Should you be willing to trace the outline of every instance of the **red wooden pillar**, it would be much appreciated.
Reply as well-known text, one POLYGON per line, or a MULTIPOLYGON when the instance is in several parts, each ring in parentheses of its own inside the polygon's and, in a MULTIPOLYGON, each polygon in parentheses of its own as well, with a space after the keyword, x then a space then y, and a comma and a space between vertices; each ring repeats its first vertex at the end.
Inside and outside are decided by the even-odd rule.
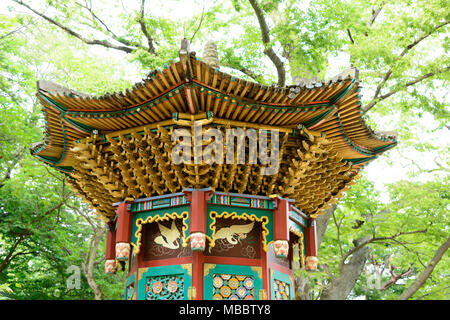
POLYGON ((116 236, 116 248, 115 246, 116 259, 120 261, 126 261, 129 259, 130 251, 131 232, 132 224, 132 215, 128 209, 128 204, 125 202, 123 202, 118 205, 117 211, 116 236))
POLYGON ((207 225, 206 221, 207 217, 207 203, 212 195, 212 191, 209 189, 202 189, 200 190, 190 189, 184 191, 186 195, 187 200, 190 201, 190 244, 193 252, 192 275, 192 285, 195 289, 196 294, 195 296, 195 300, 203 300, 203 265, 204 257, 203 252, 206 246, 206 229, 207 225))
POLYGON ((106 252, 105 256, 106 260, 116 259, 115 258, 115 252, 116 236, 116 232, 113 225, 108 225, 107 228, 106 247, 106 252))
POLYGON ((308 221, 308 226, 305 230, 305 249, 306 257, 305 262, 306 266, 306 270, 317 270, 317 266, 318 260, 317 255, 317 251, 316 228, 316 224, 315 219, 310 218, 308 221))
POLYGON ((115 248, 116 242, 116 235, 115 226, 112 224, 108 224, 107 227, 106 249, 105 260, 105 273, 110 274, 112 274, 116 272, 115 248))
POLYGON ((288 224, 290 203, 293 200, 285 199, 280 197, 275 198, 276 207, 273 213, 273 219, 274 227, 273 225, 274 237, 274 241, 273 246, 274 252, 277 257, 284 258, 288 258, 289 248, 289 242, 288 244, 289 234, 288 224))
POLYGON ((190 216, 190 234, 194 233, 199 232, 206 234, 206 222, 207 206, 207 202, 209 199, 209 195, 212 191, 206 191, 194 190, 187 193, 187 197, 190 202, 191 215, 190 216))

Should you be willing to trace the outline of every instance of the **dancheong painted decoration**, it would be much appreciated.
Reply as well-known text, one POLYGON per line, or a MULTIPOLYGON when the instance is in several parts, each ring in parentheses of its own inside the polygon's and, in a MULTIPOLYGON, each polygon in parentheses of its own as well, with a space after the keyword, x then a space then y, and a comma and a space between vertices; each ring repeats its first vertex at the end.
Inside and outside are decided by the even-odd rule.
POLYGON ((380 154, 396 145, 395 133, 374 133, 361 119, 360 86, 357 70, 351 69, 327 81, 303 83, 287 87, 267 86, 237 78, 221 71, 211 52, 205 53, 208 59, 201 60, 189 49, 189 42, 183 39, 178 61, 171 61, 161 70, 154 71, 130 90, 96 97, 69 89, 47 81, 37 81, 37 95, 43 107, 46 123, 44 140, 32 146, 32 154, 50 166, 64 173, 73 189, 107 223, 106 273, 116 273, 118 263, 128 263, 128 278, 124 287, 124 299, 152 300, 157 299, 278 299, 295 299, 294 266, 312 271, 317 270, 316 218, 336 203, 355 182, 361 169, 380 154))

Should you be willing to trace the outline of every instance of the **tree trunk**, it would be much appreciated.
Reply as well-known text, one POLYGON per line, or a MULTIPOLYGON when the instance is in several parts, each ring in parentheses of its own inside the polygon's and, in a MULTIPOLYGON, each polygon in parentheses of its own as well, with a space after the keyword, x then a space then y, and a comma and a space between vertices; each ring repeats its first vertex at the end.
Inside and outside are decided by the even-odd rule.
POLYGON ((316 224, 317 244, 317 248, 319 248, 325 234, 329 221, 337 206, 334 203, 330 209, 326 210, 326 213, 322 215, 319 215, 316 220, 316 224))
MULTIPOLYGON (((346 264, 344 263, 341 268, 339 276, 333 281, 330 284, 322 293, 320 299, 323 300, 345 300, 348 296, 355 285, 365 265, 370 253, 370 247, 364 246, 359 249, 352 254, 350 261, 346 264)), ((361 243, 369 239, 360 239, 359 242, 361 243)), ((359 244, 355 244, 356 247, 359 244)))
POLYGON ((428 265, 415 281, 399 296, 398 300, 406 300, 412 297, 425 283, 433 271, 434 269, 450 246, 450 236, 438 249, 428 265))
POLYGON ((98 249, 99 244, 104 234, 104 229, 100 223, 99 223, 98 227, 94 229, 94 233, 91 238, 90 243, 90 250, 88 250, 85 263, 82 264, 82 269, 85 276, 91 289, 93 290, 94 294, 95 300, 102 300, 102 293, 99 287, 95 281, 93 274, 95 260, 98 249))
POLYGON ((311 300, 310 287, 310 279, 303 275, 298 276, 300 277, 295 277, 295 299, 298 300, 311 300))

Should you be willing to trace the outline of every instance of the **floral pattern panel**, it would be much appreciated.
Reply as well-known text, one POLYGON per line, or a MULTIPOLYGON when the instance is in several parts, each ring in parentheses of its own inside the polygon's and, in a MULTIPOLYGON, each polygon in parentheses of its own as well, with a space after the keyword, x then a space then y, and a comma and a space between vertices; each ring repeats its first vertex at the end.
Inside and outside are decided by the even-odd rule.
POLYGON ((288 283, 275 279, 273 282, 275 296, 275 300, 290 300, 290 286, 288 283))
POLYGON ((167 275, 148 277, 146 284, 146 291, 145 296, 146 300, 182 300, 184 297, 184 281, 183 274, 174 274, 172 275, 167 275))
POLYGON ((254 291, 254 277, 245 275, 219 274, 213 274, 213 300, 255 300, 254 291))

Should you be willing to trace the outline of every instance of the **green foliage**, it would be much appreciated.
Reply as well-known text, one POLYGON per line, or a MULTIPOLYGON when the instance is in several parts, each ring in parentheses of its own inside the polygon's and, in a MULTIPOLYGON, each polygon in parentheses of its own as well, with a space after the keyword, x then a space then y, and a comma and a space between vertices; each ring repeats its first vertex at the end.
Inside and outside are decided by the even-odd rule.
MULTIPOLYGON (((42 115, 34 104, 35 99, 31 94, 35 92, 35 74, 88 92, 103 93, 107 90, 122 89, 130 84, 120 76, 113 80, 115 70, 108 69, 108 60, 90 55, 86 52, 86 48, 79 48, 75 51, 66 45, 67 35, 44 28, 27 28, 22 26, 20 21, 29 21, 20 18, 11 19, 1 16, 0 34, 9 36, 0 39, 0 60, 2 64, 2 71, 0 75, 0 106, 1 110, 0 143, 0 281, 2 298, 15 299, 93 299, 93 294, 85 278, 81 276, 80 288, 76 290, 67 289, 66 281, 70 275, 67 271, 69 266, 80 266, 84 261, 92 229, 83 218, 66 207, 66 203, 80 208, 89 214, 89 210, 81 206, 78 199, 69 196, 69 191, 63 182, 64 176, 45 166, 30 155, 29 150, 32 143, 42 140, 42 131, 39 126, 42 115), (49 42, 39 36, 43 31, 55 33, 54 41, 49 42), (49 60, 48 52, 54 53, 49 60)), ((105 297, 120 299, 121 284, 103 281, 103 285, 108 288, 105 292, 105 297)), ((104 255, 104 243, 96 258, 101 262, 104 255)), ((97 269, 102 269, 102 264, 98 263, 97 269)))
MULTIPOLYGON (((389 199, 386 203, 380 202, 379 195, 374 189, 373 183, 363 177, 340 203, 338 208, 335 212, 335 222, 331 221, 320 249, 319 255, 326 265, 324 268, 330 277, 339 275, 339 266, 342 256, 336 249, 336 244, 341 246, 344 254, 354 247, 353 241, 368 235, 377 240, 370 244, 371 252, 369 261, 359 279, 352 293, 353 297, 364 297, 368 299, 396 299, 424 268, 431 259, 439 246, 448 239, 450 220, 450 200, 448 192, 448 178, 426 182, 401 181, 388 187, 389 199), (389 271, 389 266, 395 267, 394 274, 399 275, 411 269, 411 273, 406 277, 389 286, 384 287, 392 277, 389 271)), ((448 280, 442 280, 448 278, 449 262, 448 256, 444 256, 427 282, 415 296, 425 299, 448 299, 448 280)), ((324 282, 330 281, 328 277, 324 282)))

